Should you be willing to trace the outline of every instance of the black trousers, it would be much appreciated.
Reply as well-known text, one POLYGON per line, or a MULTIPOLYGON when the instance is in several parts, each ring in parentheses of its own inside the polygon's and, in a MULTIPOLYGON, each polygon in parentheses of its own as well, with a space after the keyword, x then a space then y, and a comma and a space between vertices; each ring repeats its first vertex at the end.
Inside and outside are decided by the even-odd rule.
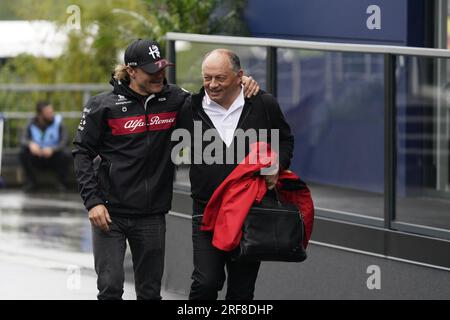
POLYGON ((202 218, 202 214, 194 211, 192 229, 194 269, 192 276, 192 283, 189 298, 191 300, 216 300, 218 296, 218 292, 222 289, 226 278, 225 271, 225 266, 227 273, 227 287, 226 300, 251 300, 254 296, 255 284, 260 266, 260 262, 253 262, 235 261, 231 259, 231 253, 220 250, 212 246, 212 232, 201 231, 200 228, 202 218))
POLYGON ((110 231, 105 232, 92 225, 94 259, 97 276, 97 285, 99 292, 97 298, 101 300, 115 300, 122 299, 124 282, 124 261, 127 239, 130 246, 133 264, 136 294, 138 300, 160 300, 161 280, 163 275, 164 263, 166 222, 164 213, 138 218, 111 217, 110 231))
POLYGON ((36 184, 36 173, 41 170, 52 170, 56 172, 58 180, 61 184, 66 184, 66 178, 68 174, 68 169, 69 161, 71 161, 70 157, 67 153, 63 151, 59 151, 55 152, 50 158, 43 158, 32 155, 28 147, 22 147, 20 154, 20 160, 26 176, 27 182, 32 184, 36 184))

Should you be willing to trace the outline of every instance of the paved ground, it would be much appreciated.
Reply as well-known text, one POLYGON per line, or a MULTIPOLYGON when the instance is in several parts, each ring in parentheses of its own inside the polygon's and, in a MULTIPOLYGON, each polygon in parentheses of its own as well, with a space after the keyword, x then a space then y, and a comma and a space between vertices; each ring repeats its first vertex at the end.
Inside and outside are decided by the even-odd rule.
MULTIPOLYGON (((17 191, 0 193, 0 300, 18 299, 23 300, 33 299, 46 300, 87 300, 96 299, 96 276, 94 271, 90 230, 90 225, 85 212, 77 195, 71 194, 64 195, 42 194, 29 196, 17 191)), ((129 252, 127 252, 125 266, 126 278, 123 299, 136 299, 133 282, 131 259, 129 252)), ((183 296, 162 292, 163 299, 186 299, 183 296)))
MULTIPOLYGON (((90 262, 92 258, 91 254, 66 254, 53 250, 25 250, 13 251, 2 247, 0 250, 0 300, 30 300, 91 300, 96 299, 96 276, 90 262)), ((133 284, 129 281, 125 283, 123 299, 130 300, 136 299, 133 284)), ((184 298, 183 296, 179 296, 163 292, 163 299, 175 300, 184 298)))

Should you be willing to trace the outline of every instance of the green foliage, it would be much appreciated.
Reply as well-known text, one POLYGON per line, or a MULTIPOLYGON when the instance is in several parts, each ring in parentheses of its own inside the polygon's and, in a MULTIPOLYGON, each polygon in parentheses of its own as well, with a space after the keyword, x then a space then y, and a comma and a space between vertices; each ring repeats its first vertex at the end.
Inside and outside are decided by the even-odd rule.
POLYGON ((12 6, 13 2, 9 0, 0 0, 0 20, 15 20, 19 19, 19 18, 16 13, 15 10, 12 9, 12 6))
MULTIPOLYGON (((67 45, 60 57, 53 59, 40 58, 27 55, 21 55, 7 61, 0 69, 0 83, 42 84, 65 83, 107 83, 115 64, 121 62, 124 48, 133 40, 139 38, 149 38, 159 40, 164 48, 164 35, 168 32, 177 32, 211 34, 223 33, 245 35, 245 27, 240 15, 245 4, 245 0, 106 0, 102 1, 88 0, 26 0, 4 1, 0 0, 0 18, 9 19, 6 15, 25 20, 47 20, 55 22, 60 28, 65 28, 72 13, 66 10, 71 4, 80 7, 80 28, 69 32, 67 45)), ((38 92, 0 92, 0 111, 32 111, 36 102, 42 99, 50 100, 58 111, 75 111, 82 109, 82 93, 58 92, 54 93, 38 92)), ((76 122, 74 122, 68 130, 75 131, 76 122)))
MULTIPOLYGON (((209 34, 213 33, 244 34, 246 29, 240 15, 245 4, 245 0, 220 1, 216 0, 108 0, 104 1, 82 0, 17 0, 9 3, 8 9, 23 19, 32 20, 50 20, 55 22, 63 29, 70 15, 66 9, 71 5, 76 5, 80 8, 81 30, 72 30, 69 35, 69 41, 62 56, 56 59, 49 61, 39 58, 27 58, 19 57, 9 60, 0 72, 0 83, 14 83, 17 79, 21 83, 46 83, 105 82, 126 45, 136 38, 152 38, 164 43, 163 37, 168 31, 179 32, 209 34), (219 7, 219 14, 215 13, 219 7)), ((0 8, 6 5, 0 1, 0 8)))

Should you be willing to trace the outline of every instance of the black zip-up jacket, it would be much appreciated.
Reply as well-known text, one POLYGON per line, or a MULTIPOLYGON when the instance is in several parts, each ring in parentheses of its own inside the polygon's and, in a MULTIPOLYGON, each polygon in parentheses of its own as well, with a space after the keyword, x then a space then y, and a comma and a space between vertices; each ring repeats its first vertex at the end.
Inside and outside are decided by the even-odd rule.
MULTIPOLYGON (((202 101, 205 94, 203 87, 199 93, 187 98, 180 113, 178 127, 187 129, 190 133, 192 140, 187 143, 183 143, 190 146, 191 152, 190 178, 192 198, 197 202, 204 205, 210 198, 215 190, 226 178, 242 159, 237 157, 238 153, 236 148, 238 144, 236 134, 232 143, 228 148, 220 138, 222 163, 196 163, 195 155, 203 155, 211 150, 211 141, 202 141, 201 150, 197 150, 196 145, 193 140, 194 136, 194 131, 200 131, 194 128, 194 121, 199 121, 202 125, 202 135, 209 129, 215 129, 214 125, 202 107, 202 101), (234 162, 227 164, 226 160, 227 154, 234 147, 234 162)), ((249 129, 267 129, 270 137, 270 130, 275 129, 279 129, 279 165, 281 169, 288 169, 292 158, 294 143, 294 139, 289 126, 284 117, 278 103, 272 95, 260 91, 258 95, 245 99, 245 103, 236 129, 241 129, 245 131, 249 129)), ((245 144, 245 152, 244 157, 249 153, 249 139, 245 144)), ((261 141, 261 135, 256 141, 261 141)), ((270 139, 266 142, 270 143, 270 139)))
POLYGON ((165 83, 163 91, 145 98, 130 89, 127 83, 122 83, 112 79, 113 91, 97 95, 91 98, 84 108, 81 121, 74 142, 75 148, 73 152, 76 176, 78 181, 80 194, 88 210, 99 204, 104 204, 111 215, 134 217, 152 214, 165 213, 170 210, 172 195, 174 167, 170 157, 171 153, 170 136, 175 125, 178 112, 189 94, 177 86, 165 83), (98 171, 94 170, 93 161, 98 155, 101 160, 98 171))

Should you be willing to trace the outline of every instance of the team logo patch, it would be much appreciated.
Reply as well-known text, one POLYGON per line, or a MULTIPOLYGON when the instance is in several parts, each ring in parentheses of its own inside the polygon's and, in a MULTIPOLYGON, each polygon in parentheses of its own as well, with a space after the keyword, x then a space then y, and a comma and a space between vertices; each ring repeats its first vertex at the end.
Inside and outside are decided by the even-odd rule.
POLYGON ((133 102, 129 100, 124 96, 119 94, 118 97, 118 99, 116 103, 114 104, 117 105, 123 105, 132 103, 133 102))
POLYGON ((160 57, 160 52, 157 46, 155 45, 153 45, 149 47, 149 55, 152 55, 153 59, 160 58, 161 56, 160 57))
POLYGON ((142 133, 148 131, 152 131, 167 130, 171 128, 175 125, 177 112, 165 112, 167 113, 149 114, 147 120, 145 115, 138 116, 132 117, 127 117, 107 120, 110 127, 113 135, 124 135, 142 133))
POLYGON ((86 124, 86 117, 91 111, 91 109, 87 107, 85 107, 82 112, 82 114, 80 122, 78 128, 78 130, 83 131, 86 124))

